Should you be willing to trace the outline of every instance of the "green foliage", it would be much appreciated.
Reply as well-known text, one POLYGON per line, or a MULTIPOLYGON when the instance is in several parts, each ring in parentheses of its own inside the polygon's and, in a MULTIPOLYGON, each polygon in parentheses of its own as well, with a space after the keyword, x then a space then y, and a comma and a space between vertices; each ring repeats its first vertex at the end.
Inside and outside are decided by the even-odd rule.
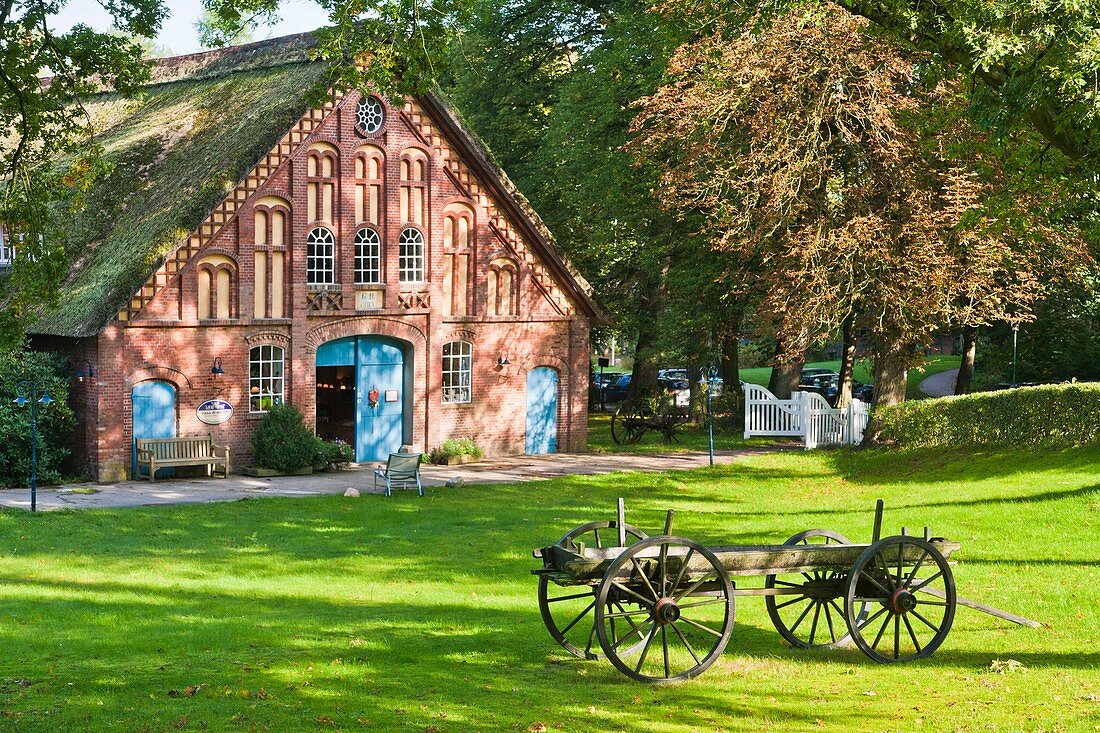
POLYGON ((470 456, 479 460, 484 454, 483 450, 477 446, 472 438, 447 439, 441 444, 432 449, 429 455, 429 462, 433 464, 445 464, 449 458, 460 456, 470 456))
POLYGON ((255 464, 261 467, 288 473, 313 466, 318 449, 316 436, 304 423, 302 414, 292 404, 276 405, 270 409, 253 432, 251 438, 255 464))
POLYGON ((1066 384, 1025 388, 909 402, 879 410, 876 414, 882 425, 881 439, 909 447, 1064 447, 1100 444, 1100 384, 1066 384))
POLYGON ((36 404, 38 441, 37 446, 37 474, 39 483, 55 483, 61 479, 62 464, 69 451, 62 445, 75 424, 74 414, 67 402, 68 394, 68 365, 64 359, 56 355, 32 351, 22 348, 0 353, 0 487, 27 487, 31 468, 31 405, 20 407, 12 402, 20 393, 29 399, 32 395, 29 389, 19 387, 21 381, 32 380, 44 382, 46 391, 54 402, 47 406, 36 404))
POLYGON ((313 463, 314 467, 342 467, 354 461, 354 451, 350 445, 344 441, 339 439, 327 441, 317 436, 315 444, 315 454, 313 463))

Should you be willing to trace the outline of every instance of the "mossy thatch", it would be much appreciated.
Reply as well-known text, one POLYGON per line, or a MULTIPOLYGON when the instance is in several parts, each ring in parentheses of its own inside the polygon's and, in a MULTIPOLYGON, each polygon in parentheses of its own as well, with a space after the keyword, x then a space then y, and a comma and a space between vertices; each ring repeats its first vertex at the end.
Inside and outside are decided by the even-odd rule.
POLYGON ((101 331, 181 240, 191 232, 308 109, 307 95, 326 79, 326 66, 305 58, 311 41, 304 36, 250 45, 224 51, 174 58, 158 63, 144 98, 136 101, 105 93, 87 105, 113 171, 99 180, 89 193, 87 207, 63 224, 64 240, 74 262, 57 308, 42 312, 28 330, 33 333, 86 337, 101 331))

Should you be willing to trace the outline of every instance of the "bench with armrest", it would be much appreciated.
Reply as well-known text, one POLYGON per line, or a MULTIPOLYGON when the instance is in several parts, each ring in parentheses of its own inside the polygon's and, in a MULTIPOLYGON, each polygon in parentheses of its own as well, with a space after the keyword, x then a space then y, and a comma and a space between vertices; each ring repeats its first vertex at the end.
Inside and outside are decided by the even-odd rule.
POLYGON ((137 477, 142 478, 142 468, 148 469, 148 479, 154 483, 156 471, 162 468, 186 466, 207 466, 207 476, 214 476, 214 470, 220 467, 221 477, 226 478, 230 470, 230 451, 228 446, 214 444, 211 435, 203 436, 165 438, 139 438, 136 442, 137 464, 137 477))

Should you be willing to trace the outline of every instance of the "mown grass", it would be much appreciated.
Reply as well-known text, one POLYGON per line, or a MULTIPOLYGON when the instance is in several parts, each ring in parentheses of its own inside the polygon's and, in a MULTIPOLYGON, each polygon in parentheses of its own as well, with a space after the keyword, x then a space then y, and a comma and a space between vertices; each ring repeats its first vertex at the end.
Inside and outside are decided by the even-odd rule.
MULTIPOLYGON (((709 447, 709 435, 705 423, 700 426, 686 425, 677 432, 673 442, 665 443, 663 435, 656 431, 649 431, 635 444, 616 444, 612 438, 611 429, 612 414, 590 413, 588 421, 590 450, 599 453, 626 452, 631 453, 652 453, 707 452, 709 447)), ((714 434, 714 446, 716 451, 742 448, 749 444, 742 437, 743 433, 723 430, 721 426, 716 424, 714 434)))
POLYGON ((0 730, 25 731, 578 731, 978 731, 1095 730, 1100 723, 1099 529, 1100 449, 1053 452, 970 453, 841 451, 758 455, 733 465, 680 473, 566 478, 535 484, 430 489, 423 499, 408 491, 385 497, 253 500, 229 504, 51 514, 0 513, 0 730), (779 542, 801 529, 825 526, 866 542, 874 498, 886 499, 886 530, 930 524, 934 532, 963 542, 955 575, 962 594, 1045 622, 1031 630, 961 608, 951 634, 934 658, 907 666, 877 666, 853 650, 809 653, 786 648, 769 624, 761 599, 740 599, 733 639, 725 656, 698 680, 663 688, 630 682, 605 663, 577 661, 558 650, 542 627, 537 608, 530 550, 591 519, 610 518, 616 497, 625 497, 630 521, 652 532, 661 527, 665 508, 678 509, 676 533, 710 543, 779 542), (993 661, 1014 659, 1027 669, 1006 675, 990 671, 993 661))

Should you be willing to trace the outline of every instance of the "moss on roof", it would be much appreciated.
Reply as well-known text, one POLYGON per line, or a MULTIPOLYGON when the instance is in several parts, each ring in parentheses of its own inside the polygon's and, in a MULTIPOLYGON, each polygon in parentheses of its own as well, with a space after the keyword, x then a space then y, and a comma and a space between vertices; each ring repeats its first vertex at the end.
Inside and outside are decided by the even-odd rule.
POLYGON ((306 96, 327 75, 324 64, 305 61, 306 43, 293 36, 297 44, 273 60, 271 43, 252 44, 225 52, 182 57, 159 63, 144 99, 136 101, 105 93, 88 104, 100 141, 115 168, 90 191, 87 208, 63 224, 63 236, 74 261, 58 308, 41 313, 28 331, 65 336, 89 336, 101 331, 181 240, 191 232, 248 171, 290 129, 308 108, 306 96))

